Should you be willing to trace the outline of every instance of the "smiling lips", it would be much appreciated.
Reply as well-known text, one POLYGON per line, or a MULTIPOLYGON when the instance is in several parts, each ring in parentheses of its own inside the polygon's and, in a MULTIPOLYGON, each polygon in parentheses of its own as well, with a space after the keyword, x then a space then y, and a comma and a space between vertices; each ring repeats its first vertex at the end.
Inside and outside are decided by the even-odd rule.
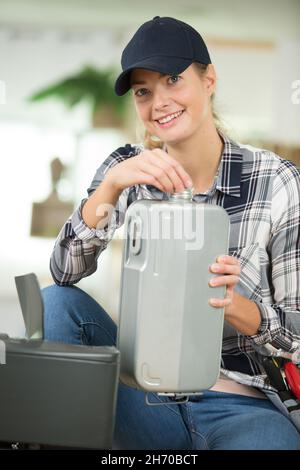
POLYGON ((185 110, 181 110, 177 112, 169 115, 156 121, 160 127, 170 127, 173 123, 184 111, 185 110))

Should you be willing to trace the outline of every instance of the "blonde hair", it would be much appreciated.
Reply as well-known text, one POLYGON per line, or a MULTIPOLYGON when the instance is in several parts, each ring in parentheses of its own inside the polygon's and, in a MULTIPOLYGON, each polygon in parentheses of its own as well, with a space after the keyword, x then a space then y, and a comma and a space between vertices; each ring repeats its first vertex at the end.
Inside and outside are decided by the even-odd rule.
MULTIPOLYGON (((142 138, 143 143, 144 147, 151 150, 157 148, 162 148, 165 143, 156 138, 153 138, 154 136, 150 134, 148 130, 144 128, 144 134, 142 138)), ((211 106, 213 119, 217 130, 225 134, 226 131, 220 118, 215 108, 215 92, 211 96, 211 106)), ((193 64, 201 79, 205 75, 208 65, 202 64, 203 63, 194 62, 193 64)))

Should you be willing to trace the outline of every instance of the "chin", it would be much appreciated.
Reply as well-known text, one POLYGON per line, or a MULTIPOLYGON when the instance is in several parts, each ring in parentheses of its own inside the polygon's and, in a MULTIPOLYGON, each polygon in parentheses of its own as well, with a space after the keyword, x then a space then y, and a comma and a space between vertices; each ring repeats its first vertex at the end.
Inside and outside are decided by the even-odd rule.
POLYGON ((181 143, 182 142, 188 139, 188 138, 192 136, 189 134, 188 134, 183 133, 172 136, 164 136, 159 137, 164 143, 172 145, 181 143))

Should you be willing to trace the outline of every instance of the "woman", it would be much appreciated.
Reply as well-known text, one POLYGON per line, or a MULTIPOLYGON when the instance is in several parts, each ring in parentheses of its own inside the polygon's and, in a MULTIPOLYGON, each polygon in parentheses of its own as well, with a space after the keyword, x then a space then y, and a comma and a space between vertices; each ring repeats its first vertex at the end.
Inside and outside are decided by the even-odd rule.
MULTIPOLYGON (((144 145, 128 145, 113 152, 99 168, 88 191, 88 198, 84 199, 60 233, 51 258, 51 272, 57 285, 44 289, 46 338, 51 340, 98 345, 115 345, 117 327, 100 305, 73 284, 97 270, 97 257, 106 247, 116 228, 122 224, 127 207, 133 201, 141 198, 164 199, 171 192, 194 186, 194 201, 221 205, 226 209, 231 221, 230 255, 221 254, 217 260, 212 260, 211 271, 216 274, 210 286, 226 285, 225 299, 210 299, 215 308, 225 307, 225 325, 222 358, 222 373, 216 385, 201 397, 191 399, 189 403, 154 407, 146 406, 144 392, 119 384, 114 447, 120 449, 300 449, 300 436, 283 407, 281 412, 266 396, 272 390, 260 361, 259 346, 269 342, 288 351, 294 351, 300 343, 299 287, 300 250, 299 245, 299 224, 300 182, 296 167, 273 153, 234 142, 216 127, 212 102, 216 85, 216 75, 203 39, 191 26, 172 18, 156 17, 141 26, 123 51, 122 58, 123 71, 116 82, 115 90, 118 96, 132 90, 134 105, 146 131, 144 145)), ((277 395, 273 393, 273 400, 280 406, 277 395)), ((173 398, 152 398, 168 402, 173 398)))

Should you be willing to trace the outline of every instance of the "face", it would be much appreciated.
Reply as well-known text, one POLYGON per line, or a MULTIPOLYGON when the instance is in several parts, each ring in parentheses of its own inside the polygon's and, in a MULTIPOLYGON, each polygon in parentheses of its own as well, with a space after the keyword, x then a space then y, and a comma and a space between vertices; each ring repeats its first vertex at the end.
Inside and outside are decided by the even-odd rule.
POLYGON ((204 77, 200 77, 199 73, 193 64, 182 73, 178 75, 163 75, 157 72, 141 69, 134 69, 131 74, 131 86, 134 98, 135 105, 137 112, 150 134, 155 136, 166 143, 172 143, 181 142, 190 138, 196 133, 200 132, 201 128, 208 119, 212 119, 210 103, 210 97, 215 88, 216 80, 215 72, 213 66, 210 64, 204 77))

